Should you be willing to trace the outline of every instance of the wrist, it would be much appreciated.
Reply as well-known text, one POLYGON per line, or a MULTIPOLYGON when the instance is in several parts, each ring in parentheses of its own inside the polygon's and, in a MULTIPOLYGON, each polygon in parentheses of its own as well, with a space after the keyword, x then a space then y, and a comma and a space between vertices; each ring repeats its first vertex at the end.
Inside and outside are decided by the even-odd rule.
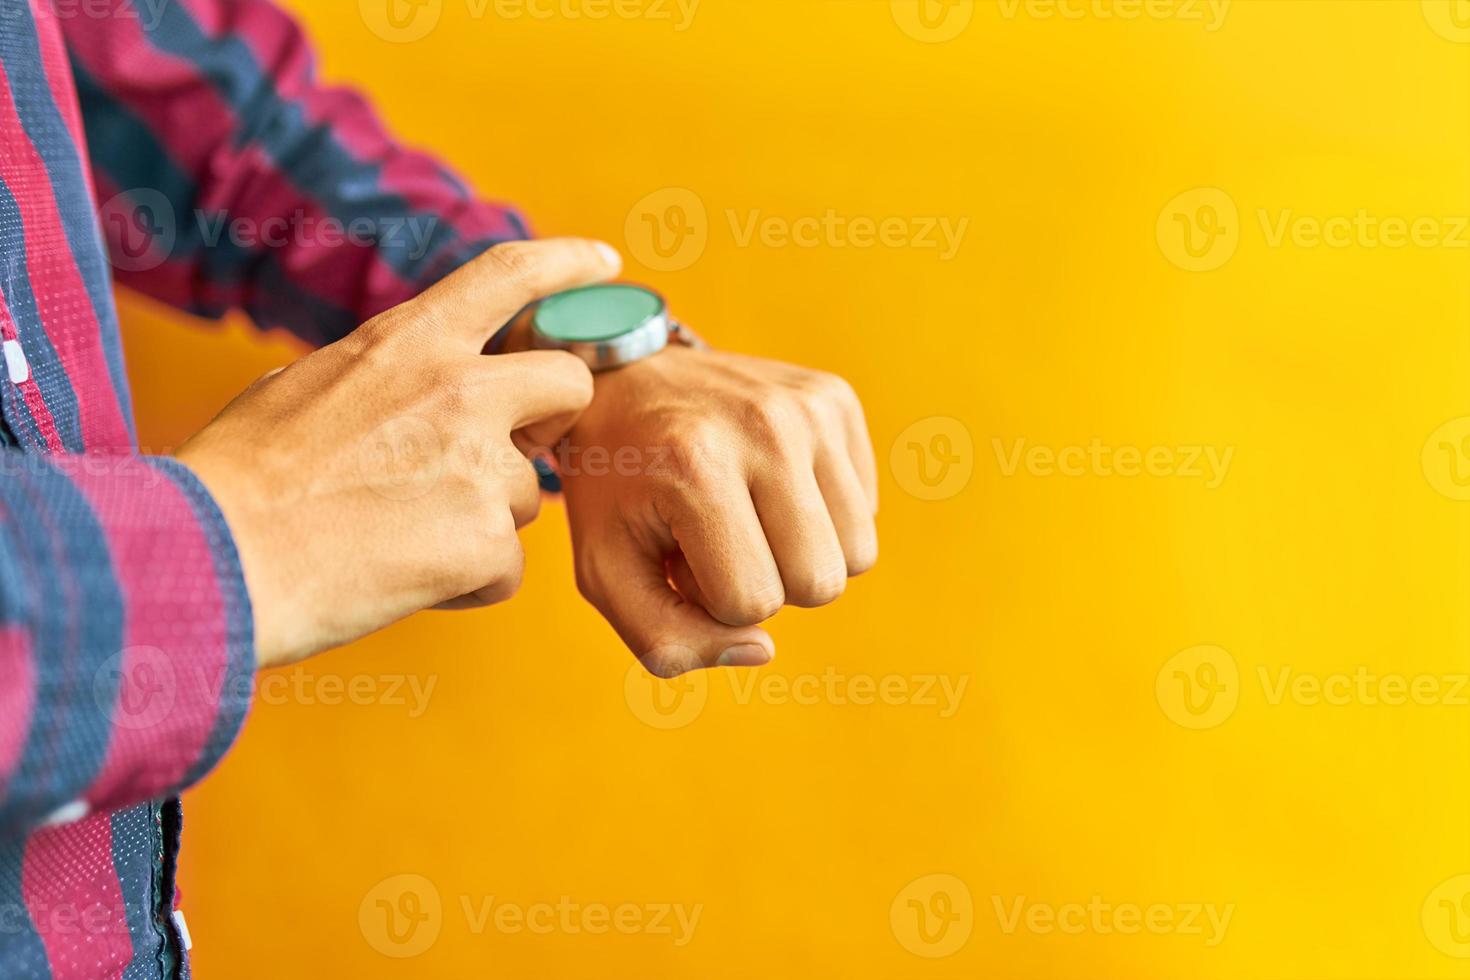
POLYGON ((175 459, 189 469, 214 501, 230 534, 252 613, 256 669, 278 666, 288 661, 283 634, 287 633, 279 623, 282 602, 268 572, 270 565, 258 523, 242 501, 251 499, 251 492, 244 478, 227 460, 207 451, 203 451, 191 441, 178 449, 175 459))

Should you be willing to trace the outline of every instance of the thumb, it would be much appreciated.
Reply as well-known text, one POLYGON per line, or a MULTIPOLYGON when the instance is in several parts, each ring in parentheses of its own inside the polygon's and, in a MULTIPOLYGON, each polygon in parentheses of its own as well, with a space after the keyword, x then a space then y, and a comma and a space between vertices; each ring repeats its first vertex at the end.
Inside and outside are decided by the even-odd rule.
POLYGON ((611 540, 601 541, 578 562, 578 580, 581 591, 595 605, 649 672, 666 679, 693 669, 723 666, 758 666, 770 661, 775 654, 771 637, 759 627, 731 627, 714 619, 700 606, 680 595, 669 583, 663 556, 642 548, 624 530, 611 540))

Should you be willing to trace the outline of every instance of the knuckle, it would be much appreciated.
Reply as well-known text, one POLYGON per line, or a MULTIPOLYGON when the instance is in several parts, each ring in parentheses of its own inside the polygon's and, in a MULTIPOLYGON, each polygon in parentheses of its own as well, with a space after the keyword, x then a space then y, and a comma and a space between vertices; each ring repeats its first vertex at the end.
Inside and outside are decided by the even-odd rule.
POLYGON ((471 499, 465 515, 468 527, 463 530, 479 558, 480 564, 493 569, 496 557, 511 548, 520 547, 507 505, 494 494, 485 490, 480 481, 466 475, 464 488, 471 499))
POLYGON ((330 365, 334 375, 343 374, 368 362, 383 345, 384 330, 374 320, 365 322, 337 340, 319 347, 293 362, 293 364, 306 363, 330 365))
POLYGON ((355 353, 362 355, 386 346, 391 346, 400 338, 411 338, 424 333, 433 333, 438 314, 434 306, 416 298, 384 311, 365 322, 349 334, 346 340, 355 343, 355 353))
POLYGON ((800 407, 808 423, 839 425, 848 416, 860 410, 860 403, 855 392, 847 381, 839 376, 824 372, 813 372, 799 388, 800 407))
POLYGON ((397 306, 381 313, 365 321, 337 342, 342 348, 359 355, 367 349, 383 342, 393 331, 403 318, 397 306))
POLYGON ((852 553, 846 556, 847 573, 850 578, 861 575, 870 570, 876 565, 878 557, 878 545, 875 535, 852 549, 852 553))
POLYGON ((452 595, 469 594, 483 587, 492 577, 486 573, 489 565, 487 555, 491 550, 480 522, 468 518, 447 527, 442 543, 442 557, 439 561, 447 588, 452 595))
POLYGON ((523 527, 533 522, 540 516, 541 502, 539 492, 527 497, 526 501, 516 507, 515 517, 517 528, 523 527))
POLYGON ((374 373, 383 373, 391 369, 394 359, 389 340, 394 334, 390 334, 387 328, 376 326, 371 322, 361 327, 342 342, 344 353, 350 356, 350 363, 352 367, 374 373))
POLYGON ((753 626, 768 620, 778 612, 786 602, 785 588, 777 581, 745 591, 741 594, 730 597, 715 613, 715 618, 729 626, 753 626))
POLYGON ((535 279, 539 266, 535 254, 526 242, 514 241, 493 246, 485 254, 485 261, 503 278, 513 285, 529 286, 535 279))
POLYGON ((735 449, 732 434, 726 426, 710 419, 696 419, 687 423, 686 428, 675 437, 662 441, 670 450, 650 463, 649 475, 654 478, 666 496, 675 502, 683 502, 691 498, 705 498, 718 487, 732 470, 731 463, 735 449))
POLYGON ((693 457, 680 456, 663 481, 653 488, 655 500, 662 510, 666 507, 680 510, 695 506, 707 500, 718 482, 713 477, 712 470, 707 461, 693 457))
POLYGON ((602 600, 605 593, 600 575, 593 560, 582 555, 579 550, 574 562, 574 574, 576 587, 582 597, 596 608, 602 609, 602 600))
POLYGON ((284 366, 271 369, 261 374, 247 387, 246 391, 258 391, 267 386, 278 375, 285 370, 284 366))
POLYGON ((475 564, 477 584, 482 590, 490 590, 504 598, 508 598, 519 590, 524 575, 525 555, 517 536, 507 521, 494 524, 484 524, 477 543, 478 560, 475 564), (505 527, 498 526, 499 523, 506 523, 505 527))
POLYGON ((841 596, 846 586, 847 570, 845 562, 824 569, 812 569, 800 575, 793 581, 787 581, 785 585, 786 597, 791 604, 803 607, 811 607, 829 604, 841 596))
POLYGON ((512 544, 506 550, 500 572, 496 580, 506 591, 508 595, 512 595, 519 591, 524 579, 525 563, 525 555, 517 539, 512 534, 512 544))
POLYGON ((499 577, 492 580, 487 584, 482 584, 471 593, 483 604, 495 604, 506 601, 513 597, 519 589, 521 582, 520 574, 509 577, 499 577))
POLYGON ((745 402, 738 411, 742 429, 765 441, 776 442, 789 435, 806 421, 804 411, 789 394, 768 391, 763 397, 745 402))
POLYGON ((844 378, 831 372, 813 372, 808 389, 812 394, 820 399, 843 406, 855 404, 859 401, 853 386, 844 378))
POLYGON ((512 507, 515 524, 517 529, 532 523, 539 517, 542 503, 539 484, 533 469, 523 478, 526 484, 515 497, 512 507))

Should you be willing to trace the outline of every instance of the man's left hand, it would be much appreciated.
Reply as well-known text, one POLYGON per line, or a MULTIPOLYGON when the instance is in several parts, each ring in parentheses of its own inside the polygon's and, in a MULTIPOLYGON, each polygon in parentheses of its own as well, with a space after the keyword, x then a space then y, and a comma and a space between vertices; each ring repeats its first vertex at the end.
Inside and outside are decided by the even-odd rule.
POLYGON ((702 666, 759 666, 775 653, 770 636, 757 626, 786 604, 818 607, 841 595, 849 578, 871 568, 877 558, 877 479, 875 462, 860 403, 849 384, 832 374, 727 352, 671 347, 649 358, 597 376, 593 401, 556 453, 560 461, 581 593, 599 609, 649 671, 665 678, 702 666))

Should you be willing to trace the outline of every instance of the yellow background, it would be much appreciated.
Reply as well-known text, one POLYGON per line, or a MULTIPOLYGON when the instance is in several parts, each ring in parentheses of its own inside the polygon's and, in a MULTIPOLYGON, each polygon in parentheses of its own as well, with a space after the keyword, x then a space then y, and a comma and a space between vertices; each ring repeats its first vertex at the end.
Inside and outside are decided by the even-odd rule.
MULTIPOLYGON (((298 3, 330 77, 363 86, 406 140, 438 149, 484 193, 521 204, 542 232, 603 236, 626 251, 629 277, 657 285, 716 344, 837 370, 862 393, 883 473, 880 565, 829 609, 781 613, 769 678, 828 678, 814 700, 733 688, 724 675, 685 690, 687 718, 652 714, 615 636, 574 593, 565 523, 555 505, 524 535, 531 562, 520 596, 488 612, 425 615, 288 673, 221 768, 189 797, 183 885, 201 978, 1127 978, 1444 978, 1469 976, 1470 769, 1470 711, 1455 678, 1470 672, 1470 505, 1452 467, 1470 468, 1470 420, 1470 391, 1470 235, 1454 221, 1470 213, 1470 3, 1236 0, 1218 23, 1205 5, 1070 2, 1065 18, 1049 3, 931 2, 924 11, 879 0, 703 0, 692 18, 568 17, 590 0, 537 0, 538 8, 429 0, 419 40, 388 40, 381 3, 298 3), (742 244, 737 232, 754 214, 789 221, 831 212, 844 217, 969 220, 957 254, 921 247, 742 244), (493 902, 702 906, 691 942, 656 933, 515 932, 465 916, 493 902), (1218 487, 1177 463, 1167 475, 1122 476, 1089 463, 1080 477, 1006 461, 1016 442, 1058 450, 1098 440, 1107 447, 1209 447, 1234 454, 1218 487), (1019 899, 1059 911, 1069 903, 1232 909, 1222 942, 1206 933, 1004 928, 1019 899), (1418 704, 1318 703, 1277 689, 1279 678, 1353 676, 1360 670, 1440 687, 1418 704), (650 270, 640 208, 662 220, 665 188, 688 189, 704 209, 700 255, 650 270), (1359 214, 1431 221, 1432 244, 1374 248, 1364 231, 1337 248, 1274 229, 1359 214), (959 704, 850 704, 864 677, 917 692, 924 676, 966 684, 959 704), (405 880, 432 920, 403 947, 385 935, 377 897, 397 903, 405 880), (1212 680, 1221 701, 1194 715, 1184 682, 1212 680), (954 919, 925 941, 909 899, 954 919), (1181 232, 1217 228, 1191 259, 1181 232), (416 718, 408 681, 436 686, 416 718), (362 704, 334 702, 355 678, 362 704)), ((143 442, 174 446, 251 379, 296 349, 238 324, 208 332, 132 299, 124 311, 143 442)))

